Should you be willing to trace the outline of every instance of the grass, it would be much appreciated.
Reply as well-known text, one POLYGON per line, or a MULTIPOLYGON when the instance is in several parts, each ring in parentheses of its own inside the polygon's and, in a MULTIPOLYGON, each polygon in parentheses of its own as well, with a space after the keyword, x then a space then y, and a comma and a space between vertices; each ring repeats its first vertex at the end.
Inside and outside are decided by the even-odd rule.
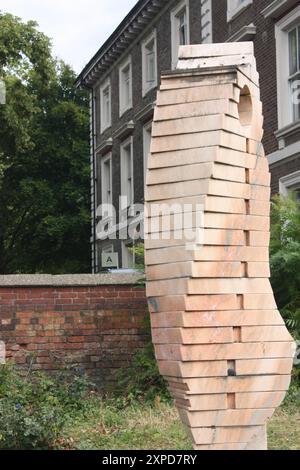
MULTIPOLYGON (((61 441, 60 446, 65 448, 84 450, 192 450, 192 443, 178 417, 177 411, 172 404, 164 403, 157 400, 155 404, 149 405, 133 404, 126 406, 121 402, 107 400, 99 402, 97 407, 93 409, 90 416, 83 419, 78 419, 68 425, 64 432, 65 436, 61 441)), ((275 414, 268 427, 269 445, 270 450, 300 450, 300 393, 292 391, 281 408, 275 414)))

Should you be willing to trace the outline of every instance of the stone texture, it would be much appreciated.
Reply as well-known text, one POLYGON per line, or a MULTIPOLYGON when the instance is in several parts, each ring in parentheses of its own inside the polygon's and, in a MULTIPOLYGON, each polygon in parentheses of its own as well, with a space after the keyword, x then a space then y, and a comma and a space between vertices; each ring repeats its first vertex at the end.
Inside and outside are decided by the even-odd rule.
POLYGON ((180 47, 178 70, 162 76, 154 117, 153 130, 145 196, 148 209, 146 251, 147 293, 151 315, 152 336, 160 371, 166 378, 183 422, 187 425, 193 438, 196 450, 266 450, 266 423, 282 401, 289 386, 295 345, 278 311, 269 280, 270 202, 270 173, 261 140, 263 135, 263 117, 253 44, 244 42, 180 47), (164 218, 173 204, 178 204, 176 215, 183 216, 184 205, 189 203, 189 215, 201 214, 201 218, 190 218, 187 232, 181 231, 175 218, 171 221, 169 229, 164 226, 164 218), (155 212, 156 203, 164 205, 160 213, 155 212), (202 208, 195 209, 197 202, 202 208))

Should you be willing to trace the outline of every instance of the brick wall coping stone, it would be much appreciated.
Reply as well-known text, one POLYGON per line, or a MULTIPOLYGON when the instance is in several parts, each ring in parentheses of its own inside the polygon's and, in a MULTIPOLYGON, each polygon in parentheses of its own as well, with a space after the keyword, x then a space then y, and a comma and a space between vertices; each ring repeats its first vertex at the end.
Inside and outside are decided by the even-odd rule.
POLYGON ((53 287, 66 286, 87 286, 110 285, 132 285, 137 283, 143 277, 142 273, 136 272, 138 273, 114 273, 90 274, 62 275, 45 275, 39 274, 29 275, 25 274, 19 275, 0 275, 0 287, 25 287, 30 286, 34 287, 47 286, 53 287))

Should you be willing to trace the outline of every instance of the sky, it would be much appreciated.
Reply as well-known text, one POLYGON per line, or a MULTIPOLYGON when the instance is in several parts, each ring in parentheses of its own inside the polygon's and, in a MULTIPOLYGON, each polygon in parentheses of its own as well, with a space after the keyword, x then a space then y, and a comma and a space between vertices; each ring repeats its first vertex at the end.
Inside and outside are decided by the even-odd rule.
POLYGON ((73 66, 74 70, 79 73, 121 21, 138 0, 0 0, 0 10, 3 12, 8 12, 20 17, 25 21, 30 20, 34 20, 38 22, 40 30, 44 32, 48 37, 52 38, 53 49, 54 55, 62 59, 67 63, 73 66))

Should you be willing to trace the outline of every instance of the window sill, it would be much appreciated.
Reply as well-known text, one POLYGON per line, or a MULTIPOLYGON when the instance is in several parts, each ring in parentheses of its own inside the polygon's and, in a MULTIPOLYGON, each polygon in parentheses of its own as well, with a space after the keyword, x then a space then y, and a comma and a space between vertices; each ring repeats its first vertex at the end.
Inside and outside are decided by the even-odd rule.
POLYGON ((286 139, 287 139, 298 133, 300 133, 300 119, 280 129, 275 132, 275 135, 279 143, 279 148, 281 149, 285 147, 286 145, 286 139))
POLYGON ((110 127, 111 129, 111 123, 108 124, 104 127, 100 129, 100 133, 102 134, 108 130, 110 127))
POLYGON ((257 30, 256 26, 252 23, 250 25, 244 26, 239 30, 231 36, 229 38, 226 42, 232 42, 249 41, 253 40, 253 39, 256 34, 256 30, 257 30))
POLYGON ((157 82, 155 82, 151 87, 147 87, 143 88, 142 92, 142 96, 143 98, 146 97, 146 96, 148 93, 156 88, 157 88, 157 82))
POLYGON ((132 105, 132 104, 126 108, 124 108, 120 109, 119 117, 121 118, 127 111, 131 110, 133 106, 132 105))

